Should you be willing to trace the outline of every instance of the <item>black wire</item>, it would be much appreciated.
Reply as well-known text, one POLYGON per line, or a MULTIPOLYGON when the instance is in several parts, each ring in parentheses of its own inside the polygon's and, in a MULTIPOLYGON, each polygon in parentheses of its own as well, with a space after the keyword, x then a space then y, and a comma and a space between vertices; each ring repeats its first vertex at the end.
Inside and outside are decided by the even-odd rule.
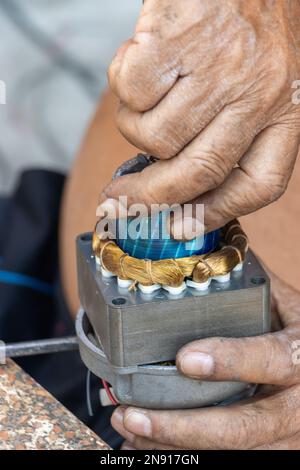
POLYGON ((15 0, 0 0, 0 7, 9 20, 16 25, 26 38, 32 42, 35 46, 42 50, 53 63, 73 78, 77 79, 84 90, 93 101, 99 97, 99 77, 94 74, 73 56, 65 51, 46 33, 30 20, 28 15, 23 8, 16 4, 15 0), (49 52, 54 50, 56 54, 49 54, 49 52))

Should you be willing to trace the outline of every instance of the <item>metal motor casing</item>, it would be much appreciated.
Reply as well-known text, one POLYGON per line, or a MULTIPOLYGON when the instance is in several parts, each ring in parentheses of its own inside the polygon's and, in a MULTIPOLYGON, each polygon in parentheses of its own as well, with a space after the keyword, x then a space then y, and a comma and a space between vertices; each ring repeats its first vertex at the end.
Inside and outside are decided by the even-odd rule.
POLYGON ((121 369, 117 371, 112 367, 101 348, 85 312, 81 308, 76 321, 76 329, 81 357, 86 366, 97 376, 108 382, 112 385, 117 400, 122 404, 131 405, 154 409, 180 409, 197 408, 217 404, 228 404, 241 398, 245 398, 253 393, 253 388, 247 384, 236 382, 207 382, 186 378, 178 372, 175 366, 165 366, 153 365, 137 366, 134 371, 130 372, 121 369))
POLYGON ((90 370, 113 385, 115 394, 121 403, 156 408, 189 408, 209 405, 223 400, 245 389, 249 385, 236 382, 202 382, 186 378, 179 374, 175 367, 159 366, 154 364, 174 359, 178 350, 183 346, 193 340, 209 337, 236 337, 255 336, 268 332, 270 328, 270 287, 269 278, 252 252, 248 252, 243 271, 232 273, 230 283, 220 284, 213 282, 207 291, 201 292, 189 288, 179 296, 172 296, 162 289, 150 295, 143 294, 139 291, 131 292, 118 286, 116 278, 104 279, 96 265, 91 242, 91 234, 82 234, 77 240, 78 280, 80 300, 93 330, 94 344, 89 340, 87 332, 77 324, 81 336, 80 345, 82 359, 90 370))

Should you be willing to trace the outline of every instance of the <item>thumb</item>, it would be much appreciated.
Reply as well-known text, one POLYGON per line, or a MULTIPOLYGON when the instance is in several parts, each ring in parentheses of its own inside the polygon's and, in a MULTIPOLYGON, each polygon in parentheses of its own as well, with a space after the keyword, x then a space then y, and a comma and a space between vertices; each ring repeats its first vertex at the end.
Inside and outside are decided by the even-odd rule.
POLYGON ((177 355, 177 368, 185 375, 199 379, 206 379, 210 381, 237 381, 253 383, 277 385, 288 385, 296 383, 300 377, 299 353, 300 345, 300 322, 278 333, 256 337, 237 339, 219 338, 207 339, 191 343, 181 349, 177 355))

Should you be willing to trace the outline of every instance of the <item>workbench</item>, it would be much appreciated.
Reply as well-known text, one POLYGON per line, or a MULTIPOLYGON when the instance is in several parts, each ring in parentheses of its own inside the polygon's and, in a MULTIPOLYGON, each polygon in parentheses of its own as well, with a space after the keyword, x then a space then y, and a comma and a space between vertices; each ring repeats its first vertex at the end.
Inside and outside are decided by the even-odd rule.
POLYGON ((8 359, 6 365, 0 365, 0 450, 109 450, 108 446, 95 434, 80 421, 51 395, 29 376, 18 366, 12 360, 8 359))

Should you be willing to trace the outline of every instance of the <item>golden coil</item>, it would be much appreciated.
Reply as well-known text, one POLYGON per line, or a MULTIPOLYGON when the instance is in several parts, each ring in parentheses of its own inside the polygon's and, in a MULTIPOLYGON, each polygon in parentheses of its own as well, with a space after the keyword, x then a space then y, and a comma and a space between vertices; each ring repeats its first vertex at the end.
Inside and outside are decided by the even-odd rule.
POLYGON ((108 240, 101 240, 95 231, 93 235, 93 249, 95 256, 99 258, 104 269, 105 269, 121 279, 132 280, 145 286, 149 286, 155 284, 166 285, 172 287, 179 287, 183 282, 185 278, 190 277, 193 281, 203 283, 212 277, 224 275, 230 272, 240 263, 244 261, 248 248, 248 239, 237 219, 226 225, 222 230, 222 237, 224 246, 218 251, 200 256, 195 255, 187 258, 169 259, 155 261, 138 259, 130 256, 121 250, 114 241, 108 240))

